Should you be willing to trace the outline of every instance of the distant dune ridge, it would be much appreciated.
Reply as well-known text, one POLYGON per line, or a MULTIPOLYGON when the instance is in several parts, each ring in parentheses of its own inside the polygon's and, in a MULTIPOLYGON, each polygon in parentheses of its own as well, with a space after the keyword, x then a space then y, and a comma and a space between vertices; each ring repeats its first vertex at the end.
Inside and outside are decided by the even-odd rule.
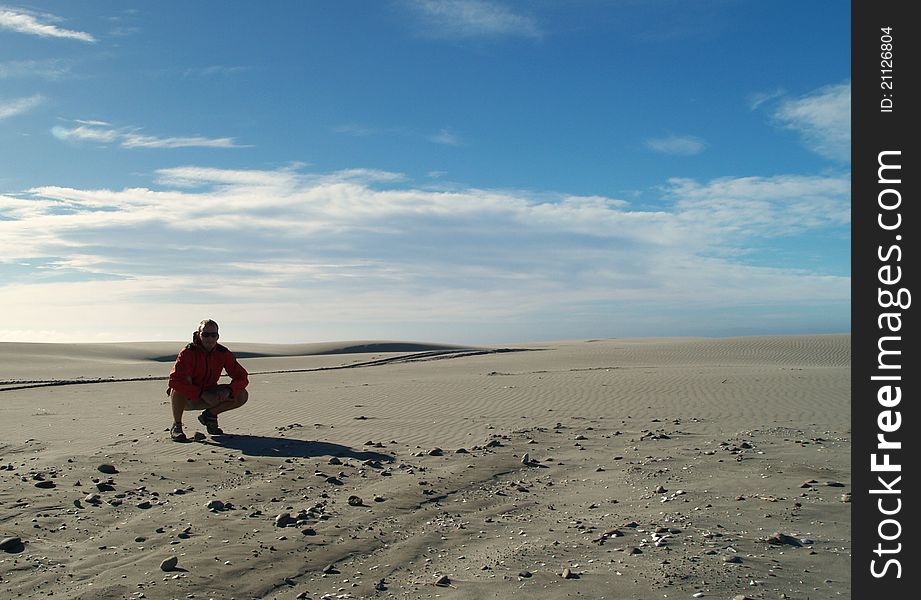
MULTIPOLYGON (((171 419, 163 382, 183 342, 104 344, 0 344, 0 556, 4 586, 12 597, 125 598, 221 597, 226 598, 523 597, 660 598, 664 597, 839 598, 850 593, 850 338, 849 334, 723 338, 665 338, 564 341, 491 348, 390 341, 362 341, 296 345, 226 343, 251 373, 249 404, 220 418, 229 435, 186 445, 168 440, 171 419)), ((190 412, 184 422, 189 433, 202 429, 190 412)))

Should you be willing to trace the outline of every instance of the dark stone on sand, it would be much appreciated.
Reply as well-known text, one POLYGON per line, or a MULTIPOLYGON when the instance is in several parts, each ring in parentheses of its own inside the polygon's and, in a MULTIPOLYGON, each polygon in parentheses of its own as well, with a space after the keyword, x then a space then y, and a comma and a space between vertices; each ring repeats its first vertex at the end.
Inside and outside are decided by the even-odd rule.
POLYGON ((451 581, 446 575, 442 575, 437 577, 433 583, 435 586, 439 586, 444 587, 451 585, 451 581))
POLYGON ((11 553, 20 552, 24 549, 24 545, 20 537, 16 536, 12 536, 0 540, 0 551, 11 553))
POLYGON ((341 459, 338 459, 340 458, 334 456, 329 459, 328 464, 333 465, 341 465, 342 463, 341 459))
POLYGON ((110 464, 101 464, 96 468, 101 472, 107 474, 117 474, 119 471, 114 465, 110 464))
POLYGON ((286 527, 295 523, 295 519, 287 512, 279 514, 275 517, 274 523, 276 527, 286 527))
POLYGON ((144 500, 137 504, 137 508, 144 509, 150 509, 152 505, 150 501, 144 500))
POLYGON ((532 573, 529 571, 525 570, 518 573, 518 576, 524 578, 528 578, 532 577, 532 573))
POLYGON ((101 492, 108 492, 116 490, 113 485, 107 482, 101 482, 96 484, 97 490, 101 492))
POLYGON ((728 563, 742 563, 742 558, 736 555, 728 555, 723 557, 723 562, 728 563))
POLYGON ((803 545, 799 539, 780 532, 776 532, 766 541, 770 544, 775 545, 789 545, 798 547, 803 545))
POLYGON ((430 449, 427 454, 430 456, 442 456, 444 453, 442 449, 437 447, 430 449))
POLYGON ((48 489, 55 488, 56 484, 50 480, 46 480, 44 481, 38 481, 35 485, 36 488, 44 489, 48 489))
POLYGON ((205 508, 216 512, 225 510, 226 506, 224 502, 220 500, 216 499, 209 501, 205 508))
POLYGON ((163 560, 160 564, 160 570, 167 572, 175 570, 178 564, 178 557, 173 556, 163 560))
POLYGON ((578 579, 580 576, 569 568, 564 568, 561 574, 562 578, 567 579, 578 579))
POLYGON ((301 530, 302 535, 309 536, 313 536, 317 535, 317 533, 315 529, 308 527, 301 530))
POLYGON ((350 506, 354 506, 359 507, 364 505, 363 499, 357 496, 353 495, 349 497, 347 501, 350 506))

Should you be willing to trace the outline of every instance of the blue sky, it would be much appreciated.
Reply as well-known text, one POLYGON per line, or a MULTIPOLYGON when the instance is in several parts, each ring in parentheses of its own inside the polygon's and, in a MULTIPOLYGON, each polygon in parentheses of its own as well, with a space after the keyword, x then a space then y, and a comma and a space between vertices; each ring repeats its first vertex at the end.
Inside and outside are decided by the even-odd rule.
POLYGON ((850 4, 846 2, 614 0, 403 0, 315 2, 72 2, 8 3, 0 2, 0 341, 114 341, 184 339, 201 317, 219 320, 226 340, 278 342, 377 339, 486 343, 625 336, 728 335, 850 331, 850 4))

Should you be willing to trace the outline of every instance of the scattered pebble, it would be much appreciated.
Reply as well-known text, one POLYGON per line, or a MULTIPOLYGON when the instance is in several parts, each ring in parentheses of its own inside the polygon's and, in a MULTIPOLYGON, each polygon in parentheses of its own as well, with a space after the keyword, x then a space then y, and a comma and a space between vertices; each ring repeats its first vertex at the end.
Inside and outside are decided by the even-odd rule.
POLYGON ((178 557, 172 556, 160 562, 160 569, 165 572, 169 572, 175 570, 178 564, 178 557))
POLYGON ((21 538, 17 536, 10 536, 12 537, 7 537, 0 540, 0 551, 8 552, 9 553, 16 552, 22 549, 23 546, 21 538))

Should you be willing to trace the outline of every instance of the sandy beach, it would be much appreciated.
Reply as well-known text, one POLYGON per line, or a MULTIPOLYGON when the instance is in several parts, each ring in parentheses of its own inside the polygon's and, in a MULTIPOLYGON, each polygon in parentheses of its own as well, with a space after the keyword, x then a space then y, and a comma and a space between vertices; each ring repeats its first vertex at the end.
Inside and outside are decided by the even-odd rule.
MULTIPOLYGON (((720 338, 603 339, 475 348, 439 344, 365 341, 287 346, 226 342, 250 373, 250 402, 220 418, 227 435, 181 445, 169 439, 170 414, 165 379, 183 342, 123 344, 0 344, 0 596, 7 598, 401 598, 832 599, 850 597, 850 335, 720 338)), ((186 413, 186 432, 204 431, 192 413, 186 413)))

